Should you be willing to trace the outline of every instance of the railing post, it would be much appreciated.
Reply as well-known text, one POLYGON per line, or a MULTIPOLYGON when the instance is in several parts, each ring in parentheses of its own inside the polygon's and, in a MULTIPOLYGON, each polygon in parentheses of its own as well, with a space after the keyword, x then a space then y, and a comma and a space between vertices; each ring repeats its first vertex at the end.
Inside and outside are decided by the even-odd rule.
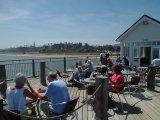
POLYGON ((155 73, 156 71, 154 66, 148 66, 148 72, 149 70, 147 77, 147 89, 154 90, 155 88, 155 73))
POLYGON ((32 60, 32 77, 35 77, 35 60, 32 60))
MULTIPOLYGON (((0 120, 6 120, 4 119, 3 108, 3 102, 2 93, 6 92, 4 90, 4 88, 0 93, 0 114, 1 112, 0 116, 0 120)), ((6 74, 5 65, 0 65, 0 82, 4 80, 6 80, 6 74)), ((7 87, 6 85, 5 87, 7 87)))
POLYGON ((64 57, 64 72, 66 72, 66 57, 64 57))
POLYGON ((6 74, 5 65, 0 65, 0 80, 6 80, 6 74))
POLYGON ((40 79, 41 85, 46 86, 47 84, 46 83, 46 79, 45 66, 45 62, 40 62, 40 79))
POLYGON ((107 116, 108 106, 108 78, 104 76, 97 76, 96 79, 96 89, 101 85, 100 89, 98 90, 95 96, 95 116, 94 120, 108 120, 108 114, 107 116))
POLYGON ((3 113, 3 100, 0 95, 0 114, 1 112, 0 116, 0 120, 4 120, 4 117, 2 113, 3 113))

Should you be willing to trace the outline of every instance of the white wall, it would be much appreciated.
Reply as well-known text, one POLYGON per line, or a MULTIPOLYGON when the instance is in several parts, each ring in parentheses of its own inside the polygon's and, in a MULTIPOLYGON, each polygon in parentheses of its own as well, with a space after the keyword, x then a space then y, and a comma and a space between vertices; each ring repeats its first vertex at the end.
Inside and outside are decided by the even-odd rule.
POLYGON ((141 23, 139 24, 132 30, 123 38, 122 38, 124 42, 128 41, 132 42, 133 41, 139 41, 143 40, 142 41, 146 39, 149 41, 155 41, 160 40, 160 25, 154 24, 156 23, 149 22, 149 23, 148 25, 144 25, 141 23))
MULTIPOLYGON (((160 41, 160 24, 156 23, 152 21, 148 21, 149 24, 147 25, 143 25, 142 22, 138 23, 134 28, 130 28, 132 29, 122 38, 121 39, 122 41, 120 42, 130 42, 130 57, 129 59, 131 64, 133 64, 137 66, 139 66, 140 62, 140 60, 139 58, 136 62, 134 59, 134 49, 133 42, 148 41, 160 41)), ((145 46, 144 44, 143 48, 145 46)))

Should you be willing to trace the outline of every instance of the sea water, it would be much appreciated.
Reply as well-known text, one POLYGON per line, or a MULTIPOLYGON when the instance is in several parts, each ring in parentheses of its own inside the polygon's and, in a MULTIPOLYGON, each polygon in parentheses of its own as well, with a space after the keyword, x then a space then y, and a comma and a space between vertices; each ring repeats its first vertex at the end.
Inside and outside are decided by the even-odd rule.
MULTIPOLYGON (((34 59, 35 66, 34 64, 35 72, 35 76, 39 76, 40 74, 40 62, 44 62, 46 63, 45 67, 46 74, 50 71, 60 70, 58 71, 63 72, 64 70, 64 57, 59 57, 52 55, 54 56, 45 56, 21 55, 16 55, 0 54, 0 65, 5 65, 6 71, 7 80, 8 79, 13 79, 14 75, 20 72, 24 74, 29 77, 32 77, 33 75, 33 67, 32 63, 34 59)), ((86 59, 85 58, 81 59, 83 58, 74 57, 74 56, 72 57, 67 57, 66 60, 66 69, 73 68, 75 68, 75 63, 81 61, 83 63, 84 63, 86 59)), ((92 60, 95 66, 96 65, 99 63, 99 59, 95 58, 91 58, 91 62, 92 60)))

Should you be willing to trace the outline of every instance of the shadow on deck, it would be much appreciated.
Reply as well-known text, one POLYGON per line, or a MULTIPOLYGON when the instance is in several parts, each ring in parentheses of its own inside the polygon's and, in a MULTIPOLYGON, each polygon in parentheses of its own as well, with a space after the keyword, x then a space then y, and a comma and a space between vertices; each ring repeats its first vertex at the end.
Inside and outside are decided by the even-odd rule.
MULTIPOLYGON (((117 96, 117 95, 114 94, 111 102, 109 102, 108 119, 111 120, 159 120, 160 116, 160 87, 156 86, 155 90, 153 91, 147 90, 145 86, 143 86, 142 88, 141 86, 141 91, 140 93, 137 91, 130 95, 126 88, 124 91, 124 93, 126 100, 126 102, 124 98, 121 93, 120 96, 120 98, 122 102, 123 106, 123 108, 117 96)), ((77 111, 78 113, 78 120, 91 120, 93 119, 95 115, 92 104, 88 103, 82 107, 77 111)), ((76 107, 78 107, 83 104, 83 101, 86 97, 86 91, 84 88, 78 89, 78 88, 71 85, 68 85, 69 92, 71 96, 79 96, 79 100, 78 103, 76 107)), ((34 88, 38 88, 40 85, 39 80, 33 78, 31 81, 30 81, 33 86, 34 84, 34 88)), ((12 82, 8 82, 8 86, 13 85, 13 83, 12 82)), ((156 82, 159 83, 159 82, 160 81, 156 82)), ((134 91, 132 90, 131 90, 132 92, 134 91)))

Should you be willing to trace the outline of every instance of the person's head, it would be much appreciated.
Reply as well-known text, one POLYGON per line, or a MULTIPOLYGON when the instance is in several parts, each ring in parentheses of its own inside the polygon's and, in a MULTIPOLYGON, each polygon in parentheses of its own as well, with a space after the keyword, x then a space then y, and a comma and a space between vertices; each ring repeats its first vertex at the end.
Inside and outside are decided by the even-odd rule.
POLYGON ((82 72, 82 67, 80 66, 78 66, 78 71, 81 72, 82 72))
POLYGON ((127 59, 126 56, 123 56, 122 59, 127 59))
POLYGON ((154 59, 157 59, 158 58, 157 54, 155 57, 154 55, 154 59))
POLYGON ((106 55, 107 58, 111 55, 107 52, 106 55))
POLYGON ((92 64, 91 60, 88 60, 86 64, 87 64, 87 66, 93 65, 92 64))
POLYGON ((122 66, 120 65, 113 65, 112 68, 113 72, 117 73, 121 72, 122 68, 122 66))
POLYGON ((25 84, 27 80, 27 77, 21 73, 17 73, 14 78, 15 79, 13 79, 16 85, 16 86, 23 87, 25 84))
POLYGON ((120 59, 120 57, 121 56, 117 55, 117 59, 120 59))
POLYGON ((48 82, 52 82, 53 80, 57 78, 57 73, 55 72, 49 72, 48 77, 47 78, 48 82))
POLYGON ((104 74, 107 72, 107 66, 106 65, 102 65, 101 68, 101 73, 104 74))
POLYGON ((75 64, 76 69, 77 68, 78 68, 79 63, 77 61, 75 64))

